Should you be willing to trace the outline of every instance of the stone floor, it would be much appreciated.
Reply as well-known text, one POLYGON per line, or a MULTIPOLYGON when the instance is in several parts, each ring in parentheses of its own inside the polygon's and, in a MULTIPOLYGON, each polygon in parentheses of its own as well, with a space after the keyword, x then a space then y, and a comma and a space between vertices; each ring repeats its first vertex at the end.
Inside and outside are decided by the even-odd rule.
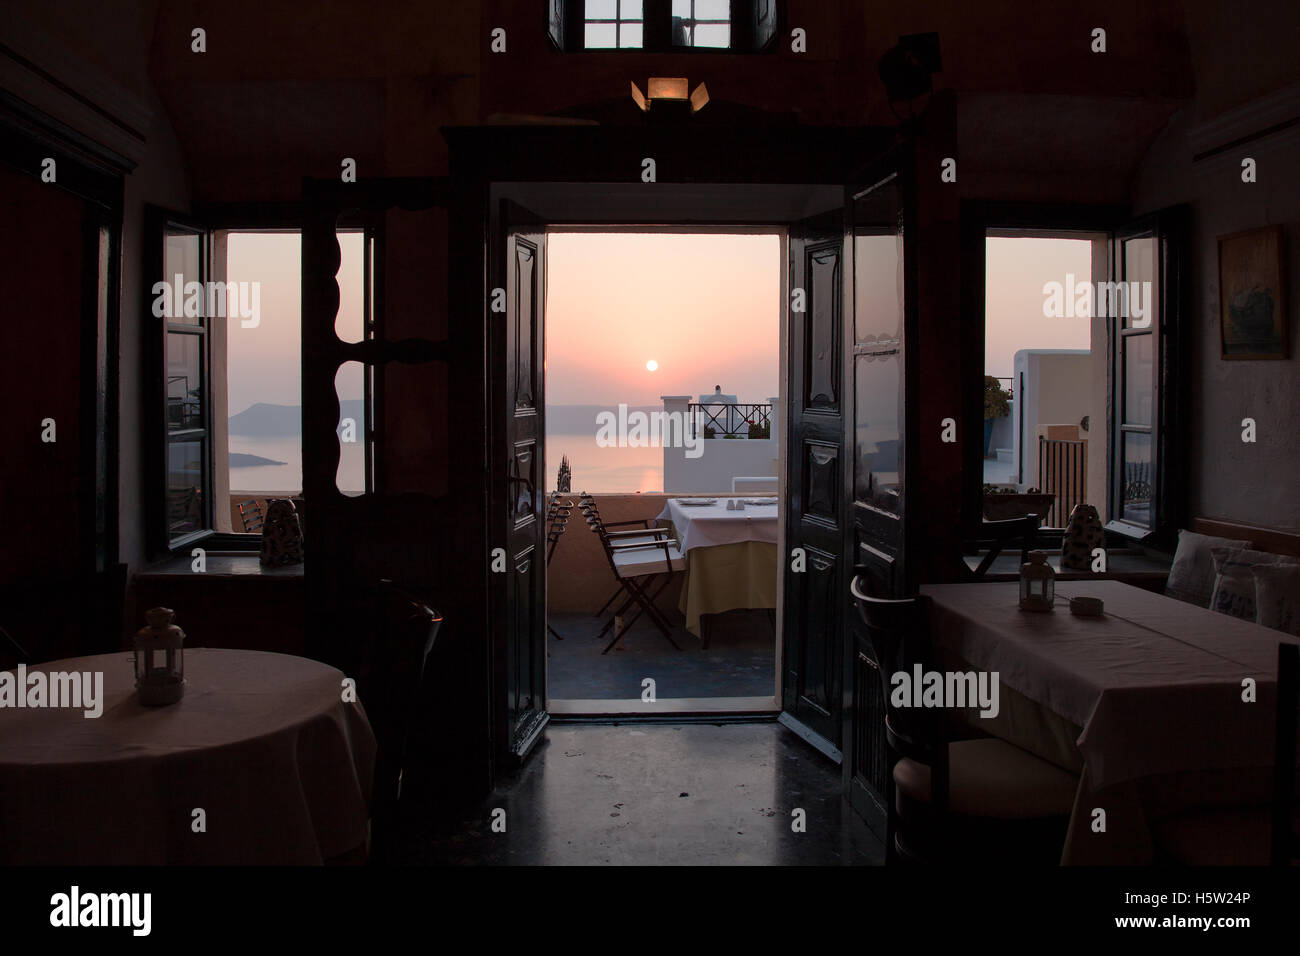
POLYGON ((866 865, 883 863, 883 847, 841 798, 841 771, 780 724, 771 722, 708 724, 551 724, 543 741, 514 779, 493 794, 471 818, 439 833, 433 821, 406 829, 392 862, 404 864, 561 865, 866 865), (493 812, 504 809, 505 833, 492 832, 493 812), (803 819, 805 832, 793 832, 794 820, 803 819))
POLYGON ((595 637, 605 619, 588 614, 554 613, 548 622, 564 637, 563 641, 548 634, 547 689, 549 699, 640 699, 644 677, 655 679, 657 698, 766 697, 773 695, 775 683, 775 631, 765 611, 736 611, 714 616, 709 649, 702 648, 700 639, 681 626, 682 615, 675 610, 666 610, 670 622, 676 622, 672 637, 682 650, 675 650, 654 625, 642 618, 626 631, 620 645, 602 654, 610 636, 595 637))

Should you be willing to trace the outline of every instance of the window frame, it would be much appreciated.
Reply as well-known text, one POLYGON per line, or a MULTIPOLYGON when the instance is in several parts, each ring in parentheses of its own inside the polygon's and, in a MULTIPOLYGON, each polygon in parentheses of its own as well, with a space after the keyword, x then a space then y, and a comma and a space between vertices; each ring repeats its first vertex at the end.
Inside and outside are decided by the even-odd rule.
POLYGON ((1190 419, 1189 399, 1184 394, 1186 351, 1184 328, 1188 319, 1189 288, 1186 261, 1190 223, 1189 207, 1180 205, 1152 213, 1112 230, 1109 271, 1111 281, 1127 281, 1127 265, 1123 254, 1126 242, 1149 237, 1154 241, 1153 294, 1147 308, 1153 313, 1146 329, 1125 329, 1123 316, 1110 316, 1108 322, 1108 399, 1110 407, 1107 448, 1109 481, 1106 531, 1127 540, 1168 550, 1175 548, 1178 529, 1186 525, 1189 492, 1186 472, 1187 424, 1190 419), (1147 527, 1123 518, 1124 438, 1130 434, 1150 434, 1150 521, 1147 527), (1125 421, 1127 390, 1126 341, 1144 334, 1152 335, 1150 428, 1125 421))
POLYGON ((641 16, 635 19, 623 17, 623 4, 628 0, 611 0, 615 5, 614 18, 592 17, 587 15, 586 1, 584 0, 582 24, 583 28, 582 47, 584 52, 615 50, 643 50, 645 45, 645 2, 642 0, 641 16), (586 41, 586 28, 594 24, 612 24, 615 28, 615 44, 611 47, 588 47, 586 41), (621 41, 624 25, 635 25, 642 28, 642 42, 636 46, 624 46, 621 41))
MULTIPOLYGON (((728 16, 724 19, 702 19, 696 16, 696 6, 697 0, 681 0, 690 4, 690 13, 688 17, 681 18, 691 32, 689 44, 682 44, 672 43, 673 50, 679 50, 690 49, 695 50, 732 51, 734 47, 734 8, 731 0, 727 0, 728 6, 727 10, 728 16), (728 41, 726 46, 700 46, 696 41, 694 28, 702 25, 726 25, 728 29, 728 41)), ((672 8, 670 3, 670 23, 675 21, 679 18, 671 12, 672 8)))
MULTIPOLYGON (((224 262, 217 268, 213 258, 218 247, 225 250, 224 234, 244 232, 278 232, 302 234, 305 220, 299 203, 232 203, 201 206, 193 214, 145 204, 144 300, 142 306, 144 329, 154 331, 144 336, 143 375, 146 389, 162 398, 145 402, 142 447, 144 481, 142 487, 148 560, 173 558, 203 541, 209 549, 253 553, 260 549, 261 534, 216 529, 213 495, 217 485, 215 472, 218 456, 213 446, 213 336, 209 316, 203 315, 201 358, 203 425, 201 430, 203 498, 202 527, 175 538, 169 534, 167 513, 168 447, 173 441, 168 429, 167 390, 167 336, 172 333, 197 334, 193 326, 167 320, 154 327, 152 290, 164 270, 165 237, 170 228, 200 235, 200 283, 215 278, 226 279, 224 262)), ((336 225, 337 232, 363 233, 363 342, 378 336, 377 316, 382 313, 383 225, 357 216, 344 216, 336 225)), ((369 363, 363 364, 364 421, 361 428, 364 445, 363 494, 375 493, 379 481, 376 448, 377 397, 382 387, 382 375, 369 363)))
MULTIPOLYGON (((145 403, 144 470, 143 494, 145 499, 146 549, 151 557, 166 557, 213 535, 212 468, 211 332, 205 292, 199 323, 187 323, 153 315, 156 284, 161 281, 172 286, 172 278, 166 275, 166 238, 171 232, 198 236, 199 242, 198 281, 206 286, 211 277, 212 234, 200 217, 156 206, 145 205, 146 253, 143 258, 144 275, 142 305, 145 334, 144 378, 147 391, 155 397, 145 403), (199 338, 202 417, 201 426, 172 431, 170 424, 168 345, 172 335, 189 335, 199 338), (201 447, 199 528, 177 535, 171 534, 169 487, 171 445, 197 439, 201 447)), ((180 305, 173 301, 173 312, 180 305)))
MULTIPOLYGON (((589 20, 586 15, 586 0, 549 0, 542 8, 543 27, 554 49, 561 52, 599 55, 637 53, 684 55, 748 55, 770 53, 777 49, 777 37, 784 31, 787 20, 784 0, 729 0, 729 18, 725 20, 705 19, 697 22, 708 24, 728 24, 730 28, 729 45, 724 47, 677 45, 672 42, 672 0, 644 0, 639 21, 620 18, 621 7, 616 6, 616 19, 602 17, 589 20), (585 47, 585 25, 589 22, 613 23, 617 20, 626 23, 642 23, 642 45, 638 47, 585 47)), ((622 31, 616 28, 616 44, 622 31)))

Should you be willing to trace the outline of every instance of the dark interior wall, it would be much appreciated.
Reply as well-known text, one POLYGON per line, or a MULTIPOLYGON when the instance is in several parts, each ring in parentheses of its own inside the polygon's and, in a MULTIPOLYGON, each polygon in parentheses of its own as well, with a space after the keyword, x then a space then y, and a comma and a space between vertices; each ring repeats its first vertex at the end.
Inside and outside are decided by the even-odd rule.
POLYGON ((1296 350, 1300 273, 1300 129, 1295 126, 1268 134, 1268 129, 1300 117, 1300 64, 1294 38, 1300 31, 1300 6, 1285 0, 1261 0, 1248 11, 1208 0, 1187 0, 1188 34, 1196 85, 1195 99, 1171 120, 1145 158, 1135 178, 1132 196, 1137 213, 1186 202, 1192 207, 1192 300, 1188 325, 1189 337, 1191 514, 1291 530, 1300 529, 1300 500, 1294 492, 1294 477, 1300 469, 1300 436, 1294 424, 1300 414, 1296 350), (1283 226, 1288 250, 1286 260, 1291 357, 1285 360, 1223 360, 1221 350, 1217 237, 1277 223, 1283 226), (1257 162, 1257 181, 1243 183, 1241 161, 1248 156, 1257 162), (1257 443, 1241 442, 1243 418, 1256 419, 1257 443))
MULTIPOLYGON (((1204 130, 1191 122, 1192 107, 1174 120, 1148 156, 1135 187, 1135 210, 1145 212, 1184 202, 1192 206, 1192 300, 1187 328, 1190 339, 1190 503, 1192 514, 1295 531, 1300 529, 1300 498, 1294 493, 1295 477, 1300 471, 1300 434, 1294 424, 1300 416, 1297 302, 1300 295, 1300 185, 1294 173, 1300 168, 1300 127, 1261 137, 1221 153, 1194 160, 1195 143, 1204 141, 1204 130), (1286 263, 1291 356, 1284 360, 1224 360, 1221 351, 1217 237, 1262 226, 1282 224, 1287 246, 1286 263), (1248 156, 1257 160, 1257 182, 1242 182, 1241 159, 1248 156), (1241 441, 1244 418, 1255 419, 1258 439, 1252 444, 1241 441)), ((1232 136, 1259 134, 1261 119, 1247 117, 1232 136)), ((1292 88, 1290 111, 1300 108, 1300 88, 1292 88)))
POLYGON ((0 165, 0 289, 4 289, 5 307, 0 324, 0 354, 6 357, 4 374, 0 376, 0 446, 5 449, 0 475, 0 501, 4 502, 3 537, 0 541, 0 584, 6 597, 0 621, 36 660, 75 655, 79 624, 79 601, 67 599, 82 582, 80 481, 93 478, 79 475, 81 431, 92 410, 82 409, 81 364, 82 273, 84 201, 55 186, 0 165), (53 419, 55 442, 43 442, 44 420, 53 419))

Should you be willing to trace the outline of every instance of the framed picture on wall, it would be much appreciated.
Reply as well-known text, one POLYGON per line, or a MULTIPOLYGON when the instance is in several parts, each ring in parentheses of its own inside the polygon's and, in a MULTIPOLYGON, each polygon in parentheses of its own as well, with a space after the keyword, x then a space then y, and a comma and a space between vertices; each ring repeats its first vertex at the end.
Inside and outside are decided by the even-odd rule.
POLYGON ((1283 228, 1279 226, 1268 226, 1218 237, 1218 263, 1221 354, 1223 359, 1283 359, 1289 356, 1288 322, 1283 228))

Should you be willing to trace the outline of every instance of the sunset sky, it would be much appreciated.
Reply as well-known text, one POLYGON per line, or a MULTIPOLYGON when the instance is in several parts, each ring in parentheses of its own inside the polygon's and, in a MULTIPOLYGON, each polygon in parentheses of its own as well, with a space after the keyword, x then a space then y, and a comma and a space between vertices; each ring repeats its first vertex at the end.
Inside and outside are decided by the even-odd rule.
POLYGON ((712 394, 715 384, 742 401, 764 401, 778 393, 780 248, 778 235, 552 233, 548 237, 546 337, 547 363, 546 396, 547 404, 658 404, 660 396, 712 394), (657 372, 646 371, 650 359, 658 363, 657 372))
MULTIPOLYGON (((548 240, 546 339, 547 359, 546 397, 549 404, 657 404, 661 395, 698 395, 712 392, 715 384, 744 401, 763 401, 778 392, 780 248, 777 235, 589 233, 552 232, 548 240), (658 370, 648 371, 645 363, 654 360, 658 370)), ((237 414, 256 402, 300 405, 300 237, 296 234, 232 233, 228 242, 228 279, 261 282, 260 325, 242 329, 237 315, 228 320, 229 414, 237 414)), ((1064 282, 1070 272, 1081 282, 1090 276, 1090 245, 1086 240, 988 239, 986 365, 989 375, 1010 376, 1013 352, 1021 348, 1089 348, 1088 320, 1080 318, 1049 319, 1042 315, 1044 282, 1064 282)), ((342 301, 338 326, 342 338, 358 340, 362 313, 362 236, 352 233, 339 236, 344 259, 339 274, 342 301)), ((360 368, 349 367, 341 376, 340 397, 361 397, 360 368)))
POLYGON ((1086 318, 1048 318, 1043 315, 1044 298, 1043 285, 1048 282, 1066 283, 1067 273, 1074 273, 1076 283, 1091 282, 1091 245, 1088 240, 1025 238, 989 238, 987 242, 986 269, 986 374, 1003 377, 1011 377, 1014 351, 1027 348, 1088 350, 1090 346, 1090 321, 1086 318))

